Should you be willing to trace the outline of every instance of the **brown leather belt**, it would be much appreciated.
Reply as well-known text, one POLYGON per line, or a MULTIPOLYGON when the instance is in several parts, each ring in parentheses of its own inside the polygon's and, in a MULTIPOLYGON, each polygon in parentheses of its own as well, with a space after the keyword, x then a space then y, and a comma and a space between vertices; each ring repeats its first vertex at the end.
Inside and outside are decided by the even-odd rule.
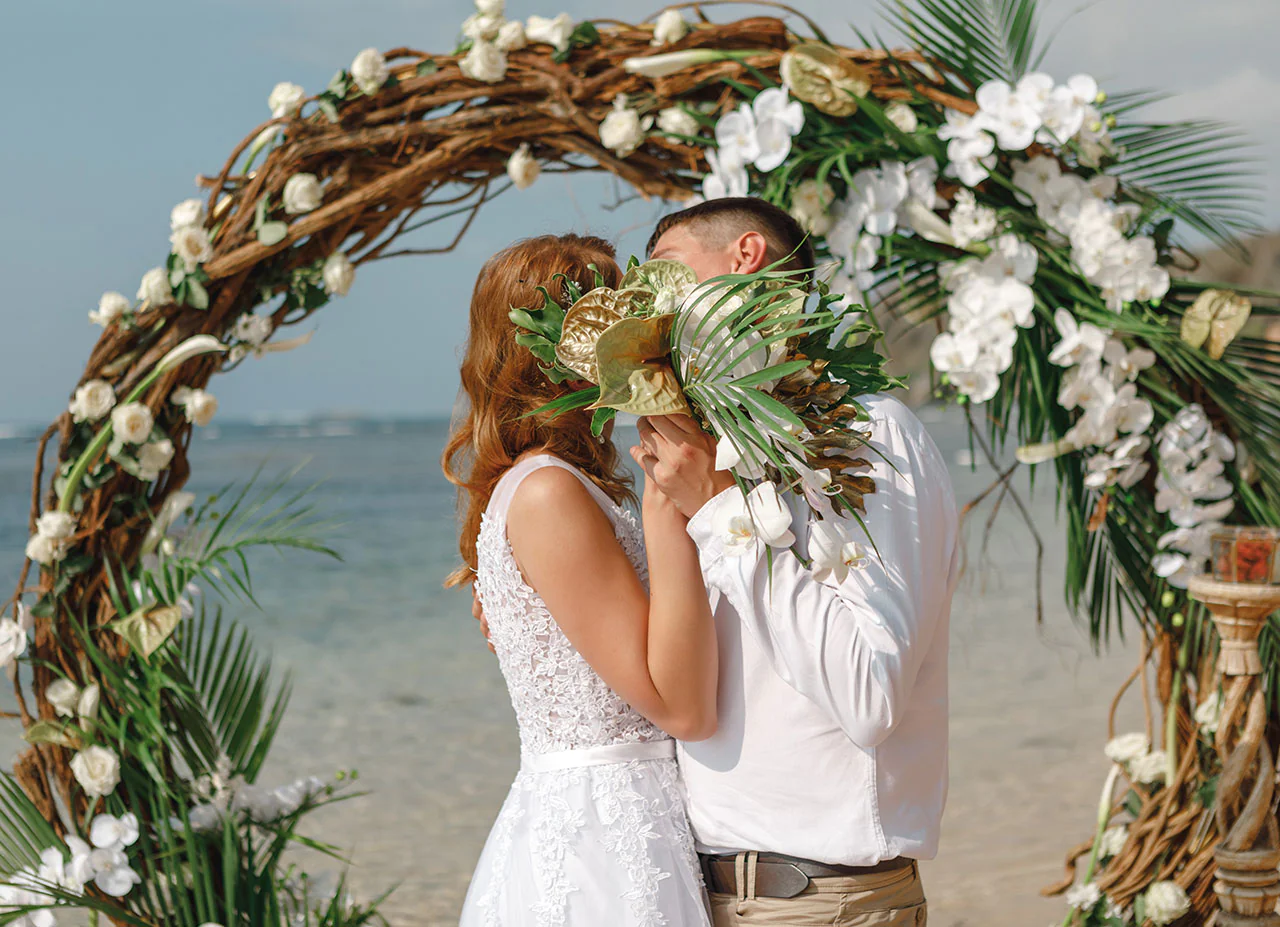
MULTIPOLYGON (((897 857, 869 866, 847 866, 826 864, 779 854, 762 852, 758 854, 756 867, 755 896, 789 898, 800 894, 808 887, 811 878, 838 877, 852 877, 892 871, 909 867, 915 862, 911 858, 897 857)), ((726 894, 739 895, 736 873, 736 854, 722 855, 700 855, 704 877, 709 891, 726 894)))

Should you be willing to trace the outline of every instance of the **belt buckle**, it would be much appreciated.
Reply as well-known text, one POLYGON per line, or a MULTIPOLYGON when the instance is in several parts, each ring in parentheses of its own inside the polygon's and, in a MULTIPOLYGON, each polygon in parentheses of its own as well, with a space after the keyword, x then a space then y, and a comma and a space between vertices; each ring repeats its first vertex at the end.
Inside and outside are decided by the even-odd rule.
POLYGON ((768 897, 793 898, 804 892, 810 884, 810 877, 793 863, 785 863, 772 862, 763 864, 757 863, 757 885, 759 885, 759 874, 761 865, 768 866, 777 875, 770 878, 768 897))

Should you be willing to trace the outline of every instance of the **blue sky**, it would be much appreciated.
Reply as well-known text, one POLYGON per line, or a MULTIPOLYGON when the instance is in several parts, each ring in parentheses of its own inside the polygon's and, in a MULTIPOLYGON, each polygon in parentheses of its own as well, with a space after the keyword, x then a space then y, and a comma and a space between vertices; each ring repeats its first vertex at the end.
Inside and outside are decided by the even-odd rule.
MULTIPOLYGON (((6 185, 0 216, 0 311, 5 323, 5 357, 0 366, 0 423, 45 423, 61 411, 99 331, 85 319, 105 289, 133 295, 141 272, 161 262, 167 250, 169 208, 195 192, 194 176, 218 170, 231 146, 268 115, 265 98, 276 81, 293 80, 313 93, 365 46, 405 46, 447 51, 471 5, 459 2, 296 0, 118 0, 9 4, 0 46, 6 95, 0 166, 6 185)), ((530 191, 510 191, 486 209, 456 252, 444 257, 399 258, 363 268, 353 292, 313 317, 314 341, 294 353, 265 357, 213 382, 224 420, 331 410, 388 415, 447 413, 457 390, 456 366, 471 285, 484 258, 513 239, 546 231, 587 230, 617 240, 621 255, 640 250, 663 205, 636 201, 605 209, 627 192, 601 176, 544 176, 530 191)), ((1271 44, 1280 32, 1280 5, 1252 0, 1099 0, 1090 4, 1044 0, 1045 21, 1057 34, 1044 68, 1061 79, 1084 70, 1112 89, 1155 87, 1177 94, 1157 111, 1163 117, 1211 116, 1238 122, 1257 141, 1266 188, 1259 203, 1268 227, 1280 227, 1280 65, 1271 44)), ((855 43, 849 23, 876 28, 876 0, 814 0, 800 4, 839 41, 855 43)), ((508 0, 511 17, 567 11, 576 17, 627 18, 649 11, 619 0, 571 1, 555 8, 508 0)))

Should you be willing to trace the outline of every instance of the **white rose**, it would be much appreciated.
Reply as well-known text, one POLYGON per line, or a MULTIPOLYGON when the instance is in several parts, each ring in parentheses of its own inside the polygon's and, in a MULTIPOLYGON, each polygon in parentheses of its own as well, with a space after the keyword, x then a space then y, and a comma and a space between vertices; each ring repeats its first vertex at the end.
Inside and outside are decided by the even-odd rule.
POLYGON ((503 24, 496 37, 495 44, 498 49, 504 52, 514 51, 524 48, 527 42, 523 24, 516 19, 503 24))
POLYGON ((654 34, 651 44, 655 46, 677 42, 689 32, 689 25, 683 18, 678 10, 669 9, 661 13, 655 23, 654 34))
POLYGON ((139 478, 148 481, 154 481, 164 469, 168 467, 174 455, 174 446, 168 438, 163 440, 149 442, 141 446, 138 454, 139 478))
POLYGON ((290 82, 280 82, 275 85, 268 98, 268 105, 274 118, 287 116, 291 117, 296 115, 305 97, 305 90, 300 86, 290 82))
POLYGON ((78 687, 71 681, 65 678, 59 678, 50 684, 45 691, 45 698, 53 707, 57 715, 64 717, 74 717, 80 693, 78 687))
POLYGON ((1135 732, 1118 736, 1109 741, 1104 748, 1105 755, 1114 762, 1123 764, 1146 754, 1150 751, 1149 741, 1145 733, 1135 732))
POLYGON ((131 311, 131 305, 124 295, 114 291, 110 291, 103 294, 100 298, 98 309, 94 311, 90 311, 88 315, 90 321, 105 328, 109 324, 122 315, 131 311))
POLYGON ((1128 829, 1121 824, 1107 829, 1103 834, 1099 846, 1099 854, 1100 858, 1114 857, 1122 851, 1128 839, 1128 829))
POLYGON ((657 123, 659 129, 668 134, 688 136, 695 136, 699 133, 700 125, 694 116, 681 107, 676 106, 663 109, 659 112, 657 123))
POLYGON ((496 83, 504 78, 507 67, 507 61, 505 53, 492 43, 482 39, 476 39, 465 57, 459 63, 459 67, 464 75, 474 80, 489 83, 496 83))
POLYGON ((9 618, 0 618, 0 667, 6 667, 10 662, 23 654, 27 645, 27 639, 26 632, 19 623, 9 618))
POLYGON ((137 401, 115 407, 112 411, 111 420, 115 434, 123 441, 134 444, 140 444, 146 441, 151 432, 154 422, 152 413, 148 407, 137 401))
POLYGON ((1203 698, 1196 706, 1193 717, 1202 733, 1211 736, 1216 734, 1220 723, 1222 708, 1221 694, 1215 690, 1203 698))
POLYGON ((474 42, 482 40, 491 41, 497 37, 504 21, 501 15, 494 16, 478 13, 469 17, 462 25, 462 33, 474 42))
POLYGON ((1186 892, 1182 887, 1171 881, 1162 881, 1151 884, 1145 895, 1145 909, 1146 917, 1161 927, 1177 920, 1186 914, 1190 909, 1190 901, 1186 892))
POLYGON ((31 536, 25 548, 25 556, 32 561, 47 566, 64 559, 66 550, 64 545, 42 536, 37 534, 31 536))
POLYGON ((610 149, 620 158, 624 158, 636 150, 643 141, 646 131, 652 123, 652 116, 642 120, 638 111, 628 107, 625 95, 619 95, 614 102, 614 109, 601 123, 599 129, 601 144, 610 149))
POLYGON ((175 230, 170 238, 174 253, 182 260, 188 272, 194 271, 201 263, 209 260, 213 253, 212 244, 207 230, 200 226, 187 226, 175 230))
POLYGON ((270 336, 273 330, 273 325, 270 318, 249 312, 241 316, 236 322, 233 332, 235 337, 256 347, 264 343, 270 336))
POLYGON ((358 54, 351 65, 350 73, 354 81, 363 93, 370 96, 376 93, 386 82, 389 76, 389 69, 382 54, 376 48, 368 48, 358 54))
POLYGON ((834 190, 826 183, 819 184, 815 178, 805 180, 798 184, 793 195, 790 213, 804 230, 815 235, 825 235, 830 229, 833 222, 827 210, 834 198, 834 190))
POLYGON ((112 750, 98 746, 90 746, 77 753, 69 763, 78 783, 91 798, 98 798, 111 794, 119 783, 119 758, 112 750))
POLYGON ((171 230, 175 231, 188 226, 203 225, 205 218, 205 206, 202 200, 193 198, 182 201, 171 209, 171 230))
POLYGON ((536 158, 532 156, 528 143, 522 143, 510 157, 506 166, 507 174, 518 189, 525 189, 532 185, 539 175, 541 168, 536 158))
POLYGON ((142 277, 137 295, 138 299, 150 307, 156 307, 170 304, 174 301, 168 273, 164 267, 157 267, 146 272, 142 277))
POLYGON ((568 49, 575 24, 569 14, 563 12, 553 19, 539 16, 530 16, 526 22, 525 33, 529 42, 553 45, 559 52, 568 49))
POLYGON ((476 0, 475 6, 480 14, 491 16, 502 16, 505 11, 505 0, 476 0))
POLYGON ((49 511, 41 515, 37 520, 36 528, 39 535, 54 541, 64 541, 69 539, 74 535, 77 525, 76 517, 70 513, 58 511, 49 511))
POLYGON ((77 388, 74 398, 68 407, 74 422, 96 422, 109 413, 116 402, 115 392, 111 385, 104 380, 96 379, 87 382, 77 388))
POLYGON ((345 253, 335 251, 324 263, 322 273, 323 284, 328 292, 340 296, 346 296, 354 283, 355 275, 355 269, 345 253))
POLYGON ((216 412, 218 405, 216 398, 211 394, 201 389, 193 389, 186 387, 180 387, 172 393, 172 401, 184 408, 185 417, 187 421, 201 427, 207 426, 216 412))
POLYGON ((918 126, 918 118, 910 106, 901 102, 894 102, 885 108, 885 115, 894 126, 904 133, 913 133, 918 126))
POLYGON ((1165 779, 1167 772, 1168 759, 1164 750, 1157 750, 1131 760, 1128 766, 1130 775, 1140 784, 1153 785, 1165 779))
POLYGON ((299 173, 290 177, 286 183, 283 192, 283 203, 286 212, 293 215, 309 212, 319 207, 323 198, 323 190, 317 177, 310 173, 299 173))

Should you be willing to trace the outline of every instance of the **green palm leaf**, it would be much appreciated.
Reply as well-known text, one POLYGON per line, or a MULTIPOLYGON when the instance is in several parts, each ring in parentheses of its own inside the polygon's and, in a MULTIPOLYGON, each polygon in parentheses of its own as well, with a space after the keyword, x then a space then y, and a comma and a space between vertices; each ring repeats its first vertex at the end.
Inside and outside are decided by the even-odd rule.
POLYGON ((1045 51, 1037 45, 1039 20, 1038 0, 882 0, 882 8, 887 19, 904 33, 913 44, 934 59, 947 62, 955 71, 977 84, 993 78, 1015 83, 1024 73, 1038 66, 1045 51))

